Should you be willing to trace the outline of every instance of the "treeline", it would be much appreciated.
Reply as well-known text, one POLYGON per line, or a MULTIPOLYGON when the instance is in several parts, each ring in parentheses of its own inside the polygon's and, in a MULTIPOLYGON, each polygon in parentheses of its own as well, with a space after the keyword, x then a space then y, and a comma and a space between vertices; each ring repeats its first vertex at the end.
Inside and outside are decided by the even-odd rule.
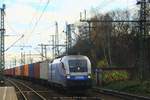
MULTIPOLYGON (((83 24, 79 26, 80 32, 80 36, 77 41, 75 45, 69 50, 69 53, 72 54, 78 53, 89 56, 92 62, 93 67, 135 67, 138 61, 138 59, 140 55, 139 40, 138 33, 139 35, 139 23, 135 22, 112 22, 110 21, 119 20, 137 20, 139 19, 138 14, 130 15, 129 11, 117 10, 119 11, 115 11, 104 14, 98 14, 96 15, 92 18, 89 20, 102 20, 107 22, 93 22, 91 23, 91 27, 89 30, 87 24, 83 24), (109 21, 109 22, 106 21, 110 20, 109 21)), ((145 51, 145 55, 144 62, 146 66, 150 66, 150 45, 148 45, 150 42, 150 38, 148 38, 150 37, 144 38, 143 48, 141 48, 145 51)), ((149 34, 149 29, 147 26, 147 31, 149 34)), ((150 71, 150 67, 146 67, 149 69, 150 71)))

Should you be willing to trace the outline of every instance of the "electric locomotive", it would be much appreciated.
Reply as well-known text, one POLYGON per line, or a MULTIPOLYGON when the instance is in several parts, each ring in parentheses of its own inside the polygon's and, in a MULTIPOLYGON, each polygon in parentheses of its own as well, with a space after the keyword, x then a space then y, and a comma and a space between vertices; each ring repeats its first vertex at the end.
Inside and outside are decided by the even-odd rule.
POLYGON ((48 78, 48 82, 51 84, 58 84, 56 85, 61 86, 68 89, 79 89, 77 90, 81 89, 83 90, 91 88, 92 84, 91 79, 91 64, 89 58, 85 56, 79 55, 67 55, 69 56, 64 56, 60 58, 56 59, 51 63, 49 65, 48 78))

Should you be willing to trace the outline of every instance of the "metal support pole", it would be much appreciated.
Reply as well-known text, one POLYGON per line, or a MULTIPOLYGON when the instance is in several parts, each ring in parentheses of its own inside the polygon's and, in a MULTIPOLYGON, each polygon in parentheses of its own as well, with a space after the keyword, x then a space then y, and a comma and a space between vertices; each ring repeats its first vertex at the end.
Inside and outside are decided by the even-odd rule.
POLYGON ((146 42, 146 37, 148 33, 146 31, 146 4, 147 4, 146 0, 141 0, 136 3, 139 4, 140 4, 140 11, 139 26, 139 31, 137 35, 139 44, 138 51, 139 55, 138 53, 138 59, 137 61, 138 69, 137 68, 138 77, 141 81, 142 80, 144 79, 144 75, 146 67, 146 44, 145 46, 146 42))
POLYGON ((0 73, 2 69, 3 70, 5 66, 5 60, 4 47, 5 47, 4 42, 4 37, 5 31, 4 24, 4 20, 5 10, 4 12, 5 8, 5 7, 4 3, 2 8, 0 8, 0 73))

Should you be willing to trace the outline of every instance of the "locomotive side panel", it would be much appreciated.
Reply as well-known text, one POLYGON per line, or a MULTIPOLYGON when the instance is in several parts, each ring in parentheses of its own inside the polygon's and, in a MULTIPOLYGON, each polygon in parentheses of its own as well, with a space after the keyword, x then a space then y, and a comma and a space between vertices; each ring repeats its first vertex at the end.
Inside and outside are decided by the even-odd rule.
POLYGON ((62 65, 61 61, 60 63, 55 63, 49 64, 49 68, 48 77, 48 81, 51 83, 55 83, 61 85, 61 86, 65 86, 65 77, 66 79, 65 75, 64 70, 62 66, 62 65))

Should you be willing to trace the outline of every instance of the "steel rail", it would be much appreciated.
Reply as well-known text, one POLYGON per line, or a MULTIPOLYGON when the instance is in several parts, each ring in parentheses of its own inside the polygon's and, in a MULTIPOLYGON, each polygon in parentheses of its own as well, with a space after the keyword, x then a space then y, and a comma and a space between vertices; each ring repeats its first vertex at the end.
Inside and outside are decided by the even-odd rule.
POLYGON ((33 89, 25 84, 21 82, 14 80, 14 81, 18 83, 31 90, 32 92, 33 90, 33 94, 34 93, 38 96, 43 100, 46 100, 46 98, 41 95, 33 89))
POLYGON ((18 89, 22 96, 23 96, 24 100, 28 100, 25 95, 22 91, 17 85, 18 84, 16 84, 12 81, 8 79, 5 79, 12 84, 18 89))

